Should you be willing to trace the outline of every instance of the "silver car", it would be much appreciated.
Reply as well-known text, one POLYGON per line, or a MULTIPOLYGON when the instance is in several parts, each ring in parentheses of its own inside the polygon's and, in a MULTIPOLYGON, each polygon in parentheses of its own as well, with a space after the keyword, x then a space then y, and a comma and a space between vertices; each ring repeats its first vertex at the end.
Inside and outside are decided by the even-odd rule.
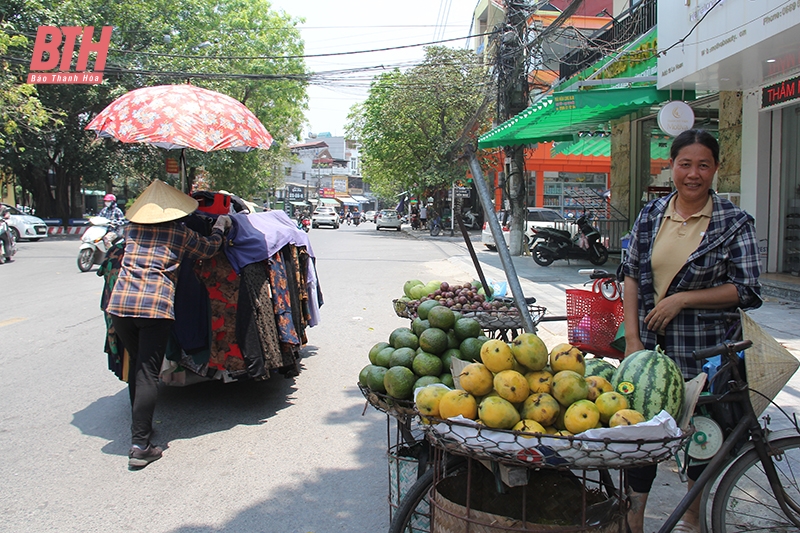
POLYGON ((390 209, 388 210, 381 210, 378 215, 376 221, 376 230, 380 230, 382 228, 390 228, 400 232, 402 223, 396 211, 390 209))
POLYGON ((10 213, 10 217, 7 222, 17 241, 22 240, 36 241, 48 236, 48 231, 47 226, 41 218, 31 215, 26 214, 15 208, 6 204, 1 204, 8 209, 10 213))

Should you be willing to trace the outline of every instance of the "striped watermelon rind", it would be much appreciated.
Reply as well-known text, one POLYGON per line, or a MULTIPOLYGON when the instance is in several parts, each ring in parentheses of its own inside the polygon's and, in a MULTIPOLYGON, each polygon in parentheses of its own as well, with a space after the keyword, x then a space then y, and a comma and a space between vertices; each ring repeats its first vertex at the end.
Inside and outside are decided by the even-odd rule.
POLYGON ((585 358, 585 377, 596 376, 602 377, 610 382, 616 369, 616 367, 607 361, 600 358, 585 358))
POLYGON ((685 395, 685 387, 683 375, 674 361, 657 346, 655 350, 641 350, 629 355, 622 361, 612 377, 611 383, 615 390, 625 395, 629 402, 631 408, 639 412, 649 421, 663 409, 668 412, 673 418, 677 419, 683 407, 685 395))

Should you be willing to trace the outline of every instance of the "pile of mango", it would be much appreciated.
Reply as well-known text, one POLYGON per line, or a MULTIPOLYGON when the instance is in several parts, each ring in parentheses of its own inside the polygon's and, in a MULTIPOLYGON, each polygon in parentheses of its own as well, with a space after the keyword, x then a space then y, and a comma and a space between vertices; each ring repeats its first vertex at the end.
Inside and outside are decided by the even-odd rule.
POLYGON ((599 358, 586 359, 580 350, 568 344, 560 344, 549 350, 536 334, 524 333, 515 338, 510 344, 498 339, 487 340, 480 348, 480 361, 467 364, 456 377, 457 388, 452 389, 438 385, 424 387, 416 392, 415 403, 420 414, 444 419, 460 415, 491 428, 517 430, 531 433, 575 435, 592 428, 632 425, 645 420, 641 413, 629 408, 628 400, 624 394, 614 391, 610 381, 615 369, 611 363, 599 358))

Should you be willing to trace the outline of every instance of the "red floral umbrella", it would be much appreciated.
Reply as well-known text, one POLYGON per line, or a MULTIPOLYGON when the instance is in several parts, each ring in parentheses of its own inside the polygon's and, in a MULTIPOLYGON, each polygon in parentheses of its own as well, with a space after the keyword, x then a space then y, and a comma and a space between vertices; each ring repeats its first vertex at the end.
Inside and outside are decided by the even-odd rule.
POLYGON ((167 149, 192 148, 206 152, 223 149, 246 152, 257 148, 268 149, 274 140, 255 115, 238 101, 224 94, 185 84, 155 86, 133 90, 114 101, 87 125, 85 129, 96 131, 99 137, 111 137, 125 143, 147 143, 167 149))

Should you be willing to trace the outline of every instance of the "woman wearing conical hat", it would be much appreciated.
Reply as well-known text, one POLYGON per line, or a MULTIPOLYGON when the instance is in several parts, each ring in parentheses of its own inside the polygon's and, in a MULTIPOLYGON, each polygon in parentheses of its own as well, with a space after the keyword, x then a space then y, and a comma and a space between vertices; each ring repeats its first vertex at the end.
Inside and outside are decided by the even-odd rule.
POLYGON ((195 211, 198 205, 196 200, 159 180, 154 180, 128 210, 129 226, 124 256, 118 277, 105 311, 110 314, 115 330, 130 355, 129 393, 132 412, 132 443, 129 453, 129 469, 139 469, 160 458, 163 450, 151 443, 153 415, 156 403, 158 379, 168 339, 174 320, 174 301, 176 281, 179 267, 183 259, 200 259, 212 257, 223 243, 223 232, 231 226, 231 219, 225 215, 218 217, 210 236, 204 237, 187 227, 179 220, 195 211))

